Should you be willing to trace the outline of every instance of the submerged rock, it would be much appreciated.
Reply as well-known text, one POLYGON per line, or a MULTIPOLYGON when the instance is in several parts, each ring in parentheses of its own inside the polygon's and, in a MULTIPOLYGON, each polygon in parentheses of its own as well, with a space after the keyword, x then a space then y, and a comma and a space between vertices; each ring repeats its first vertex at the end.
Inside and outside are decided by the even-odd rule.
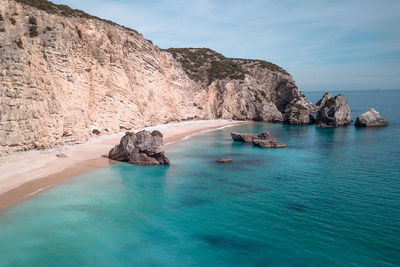
POLYGON ((345 126, 349 125, 352 121, 351 116, 351 110, 347 102, 347 98, 343 95, 340 94, 332 98, 329 93, 326 93, 322 99, 317 103, 321 105, 316 115, 316 122, 318 125, 335 126, 345 126))
POLYGON ((170 164, 169 159, 165 156, 164 151, 163 135, 159 131, 155 131, 151 132, 145 130, 135 133, 127 132, 125 136, 121 138, 120 144, 111 149, 108 156, 111 159, 119 161, 123 161, 128 162, 132 164, 145 165, 161 165, 170 164))
POLYGON ((253 145, 255 145, 264 148, 282 148, 286 147, 286 144, 278 142, 276 138, 271 138, 267 140, 261 140, 259 139, 253 140, 253 145))
POLYGON ((230 158, 222 158, 216 161, 218 163, 225 163, 232 162, 234 161, 230 158))
POLYGON ((264 148, 279 148, 286 147, 286 145, 282 143, 278 142, 279 141, 275 138, 271 137, 268 131, 265 131, 264 133, 258 134, 241 133, 233 132, 231 133, 232 139, 235 141, 250 143, 253 143, 253 145, 258 146, 264 148))
POLYGON ((357 127, 375 127, 388 126, 389 122, 381 117, 379 113, 374 108, 370 108, 370 110, 358 116, 356 120, 355 125, 357 127))

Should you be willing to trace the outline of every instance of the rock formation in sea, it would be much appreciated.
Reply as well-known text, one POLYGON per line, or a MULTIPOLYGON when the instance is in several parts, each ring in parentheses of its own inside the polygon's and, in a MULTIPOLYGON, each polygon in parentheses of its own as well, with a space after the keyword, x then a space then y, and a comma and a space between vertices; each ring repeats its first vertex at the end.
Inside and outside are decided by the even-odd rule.
POLYGON ((314 114, 317 110, 317 106, 311 103, 307 100, 303 98, 300 99, 295 99, 287 105, 284 115, 284 122, 288 124, 298 125, 311 124, 315 123, 314 114))
POLYGON ((302 104, 307 110, 312 105, 299 90, 290 74, 275 64, 261 60, 231 59, 209 49, 160 49, 136 31, 61 5, 56 5, 45 0, 0 0, 0 155, 22 150, 48 148, 66 144, 83 142, 94 136, 114 133, 174 121, 193 119, 224 119, 270 121, 283 121, 295 124, 309 123, 305 111, 287 107, 302 104), (286 112, 294 115, 285 116, 286 112))
POLYGON ((326 101, 332 98, 332 97, 331 93, 327 92, 326 92, 323 96, 316 104, 317 108, 319 109, 324 106, 325 106, 326 101))
POLYGON ((381 117, 379 113, 374 108, 370 108, 370 110, 358 116, 356 120, 355 125, 357 127, 375 127, 388 126, 389 122, 381 117))
POLYGON ((316 115, 316 124, 323 126, 345 126, 349 125, 352 121, 351 116, 351 110, 347 102, 347 98, 343 95, 340 94, 334 97, 329 94, 325 94, 321 100, 317 104, 320 108, 316 115))
POLYGON ((232 162, 234 161, 230 158, 223 158, 219 159, 215 162, 220 163, 227 163, 232 162))
POLYGON ((231 136, 234 141, 242 142, 251 143, 256 146, 258 146, 264 148, 281 148, 286 147, 286 144, 281 143, 275 138, 271 137, 268 131, 265 131, 264 133, 258 134, 241 133, 233 132, 232 131, 231 136))
POLYGON ((170 163, 168 158, 165 156, 164 151, 163 135, 157 130, 151 132, 143 130, 137 133, 127 132, 125 136, 120 140, 120 143, 110 150, 108 157, 114 160, 128 162, 132 164, 145 165, 167 165, 170 163))

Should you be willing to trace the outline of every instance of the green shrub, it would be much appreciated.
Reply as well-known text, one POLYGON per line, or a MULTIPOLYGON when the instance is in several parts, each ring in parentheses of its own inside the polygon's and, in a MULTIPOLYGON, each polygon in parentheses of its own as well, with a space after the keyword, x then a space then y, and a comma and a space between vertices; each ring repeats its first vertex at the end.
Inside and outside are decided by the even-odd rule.
POLYGON ((244 79, 245 75, 247 71, 231 59, 225 57, 221 54, 207 48, 171 48, 166 50, 172 54, 176 60, 178 60, 188 76, 194 81, 203 83, 209 85, 216 80, 221 80, 226 78, 233 79, 244 79))
POLYGON ((328 99, 325 103, 325 107, 330 108, 336 104, 336 100, 335 98, 332 98, 328 99))
POLYGON ((2 13, 0 11, 0 21, 4 21, 4 19, 2 13))
POLYGON ((29 29, 29 35, 31 38, 36 37, 39 35, 39 34, 37 30, 37 26, 30 26, 29 29))
POLYGON ((45 0, 14 0, 19 3, 31 6, 44 11, 50 14, 57 14, 62 16, 71 17, 76 17, 94 19, 100 20, 112 25, 116 25, 128 30, 132 31, 138 34, 138 32, 132 29, 119 25, 118 24, 111 21, 99 18, 86 13, 83 11, 77 9, 73 9, 68 6, 59 4, 55 4, 49 1, 45 0))
POLYGON ((179 62, 189 77, 194 81, 209 85, 216 80, 221 80, 226 78, 240 80, 245 79, 246 74, 249 74, 248 67, 255 67, 266 68, 273 71, 277 71, 285 74, 289 74, 285 70, 272 63, 260 60, 254 60, 231 58, 227 58, 220 54, 208 48, 171 48, 165 50, 171 53, 175 59, 179 62))
POLYGON ((150 134, 155 137, 156 136, 160 136, 162 139, 163 136, 161 132, 157 130, 155 130, 150 134))
POLYGON ((82 39, 82 34, 80 29, 76 28, 77 33, 79 38, 82 39))
POLYGON ((295 104, 294 106, 300 110, 307 110, 307 108, 300 104, 295 104))
POLYGON ((262 90, 263 91, 260 91, 262 96, 265 98, 267 97, 267 96, 266 92, 262 90))
POLYGON ((29 23, 29 24, 33 25, 37 25, 37 21, 35 17, 31 16, 30 16, 28 21, 29 23))
POLYGON ((15 25, 16 24, 16 20, 13 18, 8 19, 10 20, 11 24, 15 25))
POLYGON ((54 29, 49 26, 46 26, 45 30, 48 31, 52 31, 54 29))

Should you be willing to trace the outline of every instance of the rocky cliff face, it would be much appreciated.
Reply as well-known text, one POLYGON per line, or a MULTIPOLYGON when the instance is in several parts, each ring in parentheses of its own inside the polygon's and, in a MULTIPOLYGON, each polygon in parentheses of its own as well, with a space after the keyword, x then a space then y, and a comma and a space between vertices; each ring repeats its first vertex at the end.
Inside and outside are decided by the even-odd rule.
POLYGON ((264 121, 283 121, 283 115, 288 104, 294 100, 302 101, 312 105, 298 89, 290 74, 278 66, 268 61, 228 58, 212 50, 205 48, 173 48, 167 50, 178 60, 189 77, 196 82, 203 88, 203 92, 195 99, 195 105, 206 108, 207 113, 216 118, 264 121))
POLYGON ((16 151, 38 148, 46 148, 64 144, 85 141, 93 135, 117 132, 156 124, 195 118, 210 119, 214 118, 282 121, 287 105, 295 99, 307 101, 298 89, 289 73, 273 64, 262 61, 226 58, 212 50, 196 49, 161 50, 135 31, 63 6, 58 6, 44 0, 0 0, 0 155, 16 151))

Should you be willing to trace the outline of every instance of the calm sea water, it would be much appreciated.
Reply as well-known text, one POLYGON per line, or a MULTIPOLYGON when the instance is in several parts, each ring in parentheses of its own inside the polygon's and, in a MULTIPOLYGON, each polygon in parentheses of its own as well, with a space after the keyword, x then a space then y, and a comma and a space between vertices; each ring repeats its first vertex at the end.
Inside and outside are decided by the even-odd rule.
MULTIPOLYGON (((0 266, 400 266, 400 91, 381 91, 346 92, 354 117, 373 106, 391 123, 388 128, 358 129, 352 126, 344 128, 318 128, 314 126, 290 126, 278 124, 257 123, 204 133, 168 146, 167 153, 172 163, 170 167, 149 167, 120 164, 70 179, 23 202, 0 214, 0 266), (232 130, 256 133, 266 129, 288 146, 284 149, 263 149, 231 141, 230 134, 232 130), (234 163, 219 165, 214 161, 221 157, 232 157, 234 163)), ((321 97, 322 92, 306 94, 314 102, 321 97)))

